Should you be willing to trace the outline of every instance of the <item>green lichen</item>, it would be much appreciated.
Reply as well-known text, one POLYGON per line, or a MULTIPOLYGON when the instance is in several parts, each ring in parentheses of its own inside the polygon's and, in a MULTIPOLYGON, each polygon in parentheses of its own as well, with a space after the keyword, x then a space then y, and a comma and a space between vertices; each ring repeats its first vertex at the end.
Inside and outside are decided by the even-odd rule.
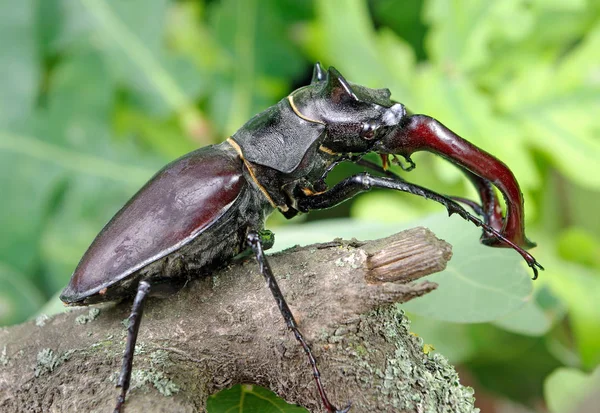
MULTIPOLYGON (((170 379, 166 375, 162 370, 170 366, 169 354, 166 350, 158 349, 148 353, 146 345, 142 343, 142 354, 146 354, 150 362, 150 367, 146 369, 136 369, 132 371, 131 380, 131 390, 137 389, 147 393, 150 390, 150 386, 154 387, 162 396, 171 396, 180 391, 180 387, 170 379)), ((119 372, 115 372, 107 379, 111 382, 115 383, 119 376, 119 372)), ((136 346, 136 351, 138 350, 138 346, 136 346)))
POLYGON ((479 411, 474 405, 473 389, 460 385, 459 376, 454 369, 442 355, 435 353, 425 354, 421 353, 413 354, 409 347, 422 348, 424 339, 408 334, 410 325, 403 312, 399 311, 383 319, 387 320, 384 326, 384 333, 389 340, 393 340, 397 343, 394 356, 387 359, 382 388, 382 392, 391 396, 393 407, 399 410, 403 409, 435 413, 474 413, 479 411), (416 356, 422 364, 423 368, 414 368, 416 356), (399 334, 409 338, 407 343, 397 339, 399 334), (418 394, 410 389, 420 388, 422 393, 418 394), (444 401, 444 409, 439 404, 440 400, 444 401), (410 397, 405 396, 412 393, 410 397))
POLYGON ((170 363, 169 357, 169 353, 166 351, 161 349, 157 349, 159 350, 153 351, 150 355, 150 362, 152 367, 165 367, 169 365, 170 363))
POLYGON ((5 366, 10 362, 9 358, 7 355, 7 348, 6 344, 3 348, 2 352, 0 354, 0 365, 5 366))
MULTIPOLYGON (((359 256, 354 252, 350 254, 339 258, 334 262, 336 266, 341 267, 343 267, 347 265, 354 269, 360 268, 362 260, 360 256, 359 256)), ((344 249, 345 251, 348 249, 344 249)))
POLYGON ((361 345, 357 345, 355 348, 356 352, 359 357, 365 357, 368 353, 367 349, 363 346, 361 345))
POLYGON ((51 319, 52 318, 45 314, 41 314, 35 318, 35 325, 39 327, 41 327, 45 326, 47 321, 51 319))
POLYGON ((138 342, 135 347, 134 351, 134 355, 137 356, 144 354, 147 352, 147 344, 144 342, 138 342))
POLYGON ((458 376, 454 369, 443 356, 433 353, 423 354, 423 339, 410 334, 410 323, 399 308, 391 306, 378 309, 361 317, 360 326, 357 337, 351 332, 346 336, 347 352, 354 357, 353 363, 361 373, 359 377, 360 385, 365 388, 372 388, 375 382, 380 396, 379 401, 382 411, 417 411, 427 413, 476 413, 480 411, 474 407, 473 390, 460 384, 458 376), (394 346, 393 354, 387 356, 382 367, 378 352, 372 352, 361 337, 363 329, 371 330, 380 332, 384 340, 394 346))
POLYGON ((100 309, 93 307, 91 308, 90 308, 87 315, 85 314, 80 315, 75 318, 75 323, 81 325, 87 324, 87 323, 91 322, 97 318, 100 313, 100 309))
POLYGON ((171 380, 167 378, 160 372, 156 372, 152 379, 152 383, 155 388, 164 396, 171 396, 176 393, 180 390, 179 386, 171 380))
POLYGON ((107 339, 99 341, 90 345, 89 350, 93 353, 103 349, 107 349, 111 347, 114 343, 112 339, 107 338, 107 339))
POLYGON ((153 368, 148 369, 137 369, 132 372, 131 383, 131 389, 139 389, 143 391, 148 391, 150 385, 152 385, 158 392, 164 396, 171 396, 180 390, 179 386, 170 379, 166 377, 164 373, 153 368))
POLYGON ((49 348, 44 348, 37 354, 36 361, 36 365, 34 368, 34 373, 36 378, 44 374, 53 372, 56 368, 69 359, 74 352, 74 350, 70 350, 61 354, 55 354, 53 350, 49 348))

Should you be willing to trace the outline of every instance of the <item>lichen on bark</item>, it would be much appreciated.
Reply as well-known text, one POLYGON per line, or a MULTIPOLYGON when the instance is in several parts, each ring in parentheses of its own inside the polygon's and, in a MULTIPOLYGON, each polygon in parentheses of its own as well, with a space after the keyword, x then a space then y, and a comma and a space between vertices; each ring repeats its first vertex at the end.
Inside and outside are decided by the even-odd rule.
MULTIPOLYGON (((432 291, 437 285, 427 282, 409 283, 415 278, 443 269, 451 254, 449 245, 435 237, 426 229, 416 228, 385 239, 367 242, 343 241, 292 249, 270 256, 271 265, 285 296, 317 358, 330 398, 340 405, 352 400, 354 412, 475 412, 472 391, 460 385, 456 372, 441 355, 423 352, 423 341, 410 333, 408 321, 397 304, 432 291)), ((211 276, 193 281, 178 293, 165 299, 150 299, 146 306, 134 362, 134 383, 126 404, 126 413, 163 411, 178 412, 204 412, 207 397, 219 390, 240 383, 258 384, 273 390, 289 402, 299 404, 315 412, 322 409, 304 353, 288 331, 253 259, 248 258, 231 264, 211 276)), ((127 327, 120 322, 127 317, 131 303, 124 302, 68 312, 44 319, 44 323, 31 323, 0 329, 0 411, 82 411, 111 412, 117 393, 114 385, 120 367, 127 327)))

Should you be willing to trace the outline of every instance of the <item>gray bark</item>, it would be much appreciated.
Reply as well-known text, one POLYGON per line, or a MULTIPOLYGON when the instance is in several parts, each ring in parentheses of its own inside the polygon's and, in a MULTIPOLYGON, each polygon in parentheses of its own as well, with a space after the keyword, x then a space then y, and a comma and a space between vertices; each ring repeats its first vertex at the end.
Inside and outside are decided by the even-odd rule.
MULTIPOLYGON (((384 239, 369 242, 343 241, 293 248, 269 257, 281 288, 316 356, 331 400, 341 406, 352 400, 352 412, 474 412, 472 392, 459 384, 457 374, 441 355, 424 353, 422 340, 409 333, 409 323, 396 305, 436 289, 435 283, 411 281, 444 268, 451 255, 451 247, 424 228, 415 228, 384 239)), ((287 329, 253 258, 232 264, 208 277, 191 282, 182 290, 166 299, 151 298, 146 305, 134 365, 133 385, 126 403, 126 412, 204 412, 207 397, 219 390, 238 383, 257 384, 271 389, 288 401, 318 412, 322 409, 305 355, 287 329)), ((72 310, 48 319, 0 329, 0 412, 111 412, 118 392, 115 387, 126 336, 125 321, 131 302, 72 310)))

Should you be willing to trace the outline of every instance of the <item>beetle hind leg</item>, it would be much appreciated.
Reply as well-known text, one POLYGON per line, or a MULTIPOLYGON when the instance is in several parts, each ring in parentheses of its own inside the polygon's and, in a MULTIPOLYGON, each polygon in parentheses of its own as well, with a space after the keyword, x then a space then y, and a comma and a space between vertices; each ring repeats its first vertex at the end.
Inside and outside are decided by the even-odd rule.
POLYGON ((247 236, 247 243, 254 253, 260 267, 260 271, 267 282, 267 284, 273 295, 289 329, 293 332, 296 339, 300 344, 308 357, 319 393, 324 406, 328 412, 337 413, 346 413, 350 410, 351 402, 343 409, 339 410, 329 401, 321 381, 321 377, 316 360, 309 345, 306 341, 298 327, 295 319, 278 285, 268 262, 264 254, 261 236, 255 231, 250 231, 247 236))
POLYGON ((117 386, 121 388, 121 392, 117 400, 114 413, 121 413, 122 409, 130 383, 135 346, 142 317, 144 303, 150 291, 150 283, 146 281, 140 281, 131 312, 128 319, 129 323, 125 353, 124 353, 122 366, 117 386))

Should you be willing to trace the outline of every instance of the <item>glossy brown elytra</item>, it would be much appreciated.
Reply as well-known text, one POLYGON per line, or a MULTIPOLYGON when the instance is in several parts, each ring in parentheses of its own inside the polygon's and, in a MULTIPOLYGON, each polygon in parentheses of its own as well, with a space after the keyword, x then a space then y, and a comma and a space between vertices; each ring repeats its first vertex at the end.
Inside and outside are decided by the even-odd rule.
POLYGON ((408 113, 403 105, 392 100, 388 89, 373 89, 349 83, 333 67, 326 71, 316 63, 311 84, 295 91, 275 105, 254 117, 225 142, 199 149, 172 162, 156 174, 106 225, 83 256, 61 298, 68 305, 83 305, 135 296, 129 324, 127 343, 118 385, 121 389, 115 411, 122 411, 130 381, 134 349, 145 299, 153 289, 165 284, 180 284, 192 276, 207 274, 247 249, 252 250, 288 326, 306 351, 324 407, 328 412, 347 412, 351 405, 338 409, 329 400, 322 385, 316 361, 301 333, 276 282, 263 251, 273 240, 263 228, 267 215, 277 209, 288 218, 313 210, 332 207, 370 188, 386 188, 414 194, 433 200, 445 206, 450 214, 455 213, 483 229, 482 242, 488 246, 513 248, 524 258, 536 275, 541 266, 525 249, 535 245, 526 238, 524 228, 523 198, 515 177, 505 164, 457 135, 433 118, 408 113), (422 149, 442 156, 462 169, 477 189, 481 204, 465 199, 448 197, 408 182, 386 169, 388 157, 399 155, 411 162, 410 155, 422 149), (347 178, 330 188, 324 183, 328 172, 339 163, 348 159, 375 171, 376 176, 365 172, 347 178), (381 154, 384 168, 361 158, 370 151, 381 154), (497 187, 505 198, 507 211, 504 217, 493 187, 497 187), (475 209, 482 219, 472 215, 455 201, 463 202, 475 209))

